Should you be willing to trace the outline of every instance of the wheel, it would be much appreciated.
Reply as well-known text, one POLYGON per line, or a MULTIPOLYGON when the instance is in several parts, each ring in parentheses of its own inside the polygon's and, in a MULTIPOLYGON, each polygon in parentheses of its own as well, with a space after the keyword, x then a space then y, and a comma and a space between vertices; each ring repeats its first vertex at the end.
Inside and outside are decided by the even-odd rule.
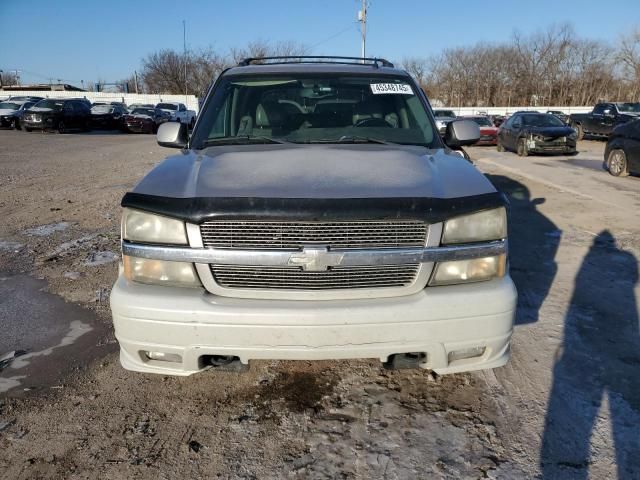
POLYGON ((83 126, 82 130, 85 132, 90 132, 91 130, 91 124, 90 120, 86 120, 83 125, 83 126))
POLYGON ((195 124, 195 120, 196 119, 192 118, 189 124, 189 129, 193 129, 193 128, 195 124))
POLYGON ((17 119, 15 119, 15 118, 11 120, 9 127, 11 129, 19 129, 17 119))
POLYGON ((525 139, 523 138, 522 138, 518 140, 517 147, 517 155, 522 157, 526 157, 529 154, 525 139))
POLYGON ((28 132, 32 132, 32 129, 28 127, 25 127, 25 131, 28 132))
POLYGON ((15 129, 18 130, 22 130, 21 120, 17 119, 14 121, 15 129))
POLYGON ((624 151, 620 149, 615 149, 610 152, 607 162, 607 167, 610 174, 614 176, 626 176, 629 174, 627 166, 627 162, 626 155, 624 151))
POLYGON ((584 138, 584 131, 581 125, 582 124, 573 124, 572 126, 576 131, 577 136, 577 140, 583 140, 584 138))
POLYGON ((58 133, 63 134, 66 132, 66 127, 64 121, 60 120, 58 123, 57 129, 58 133))
POLYGON ((504 147, 500 141, 499 138, 496 145, 496 150, 499 152, 505 152, 505 148, 504 147))

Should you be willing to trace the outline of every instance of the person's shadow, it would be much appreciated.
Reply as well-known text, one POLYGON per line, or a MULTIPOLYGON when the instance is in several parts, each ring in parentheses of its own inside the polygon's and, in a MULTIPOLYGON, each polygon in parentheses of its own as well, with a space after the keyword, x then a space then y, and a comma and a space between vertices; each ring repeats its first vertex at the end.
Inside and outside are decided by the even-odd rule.
POLYGON ((552 221, 536 208, 545 202, 544 198, 532 198, 529 189, 523 184, 508 177, 497 175, 486 175, 496 189, 507 195, 510 203, 509 223, 508 227, 510 272, 518 291, 518 306, 515 324, 520 325, 537 322, 540 309, 550 290, 557 272, 557 265, 555 259, 562 233, 552 221))
POLYGON ((575 279, 575 286, 565 321, 563 347, 554 369, 553 383, 548 405, 540 457, 543 479, 586 479, 589 474, 591 444, 595 424, 604 399, 607 397, 611 420, 617 470, 619 479, 640 479, 640 347, 639 317, 634 288, 638 280, 638 264, 634 255, 619 248, 610 232, 605 229, 595 238, 575 279))

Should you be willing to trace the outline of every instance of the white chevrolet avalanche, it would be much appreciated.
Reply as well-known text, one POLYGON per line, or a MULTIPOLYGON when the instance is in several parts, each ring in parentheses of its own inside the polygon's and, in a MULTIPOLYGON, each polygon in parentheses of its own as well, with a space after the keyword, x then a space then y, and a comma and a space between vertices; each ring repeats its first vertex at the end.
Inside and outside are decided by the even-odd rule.
POLYGON ((448 123, 444 137, 439 136, 427 97, 407 73, 380 59, 319 59, 297 58, 249 59, 222 73, 211 88, 190 138, 184 124, 164 123, 158 133, 159 145, 181 149, 154 168, 122 199, 122 265, 111 295, 111 306, 122 366, 135 371, 185 376, 211 368, 245 368, 252 359, 305 360, 375 358, 392 368, 420 367, 442 374, 498 367, 508 362, 517 295, 508 271, 506 199, 471 163, 452 151, 479 139, 478 125, 465 120, 448 123))

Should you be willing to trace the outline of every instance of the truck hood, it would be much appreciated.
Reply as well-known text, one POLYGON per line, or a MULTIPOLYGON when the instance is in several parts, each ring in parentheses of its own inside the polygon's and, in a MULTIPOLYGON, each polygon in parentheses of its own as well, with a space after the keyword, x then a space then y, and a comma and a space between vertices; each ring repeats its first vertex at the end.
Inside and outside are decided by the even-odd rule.
POLYGON ((152 170, 135 188, 132 193, 159 197, 184 198, 265 198, 330 199, 361 198, 431 198, 446 199, 478 195, 495 192, 494 187, 474 166, 460 156, 441 149, 433 150, 415 146, 357 145, 270 145, 259 145, 210 147, 201 151, 186 151, 168 158, 152 170))
POLYGON ((12 115, 16 114, 19 110, 7 109, 0 109, 0 115, 3 116, 8 115, 12 115))

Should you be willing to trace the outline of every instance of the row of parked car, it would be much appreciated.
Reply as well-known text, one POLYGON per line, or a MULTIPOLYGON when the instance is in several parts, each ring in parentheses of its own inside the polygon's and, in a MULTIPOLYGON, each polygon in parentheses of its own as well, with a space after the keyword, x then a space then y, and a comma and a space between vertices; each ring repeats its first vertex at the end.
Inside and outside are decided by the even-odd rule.
POLYGON ((163 102, 156 104, 137 104, 127 105, 121 102, 91 102, 85 98, 48 98, 25 96, 27 97, 12 97, 0 103, 0 126, 22 130, 29 132, 33 130, 52 130, 64 133, 73 130, 86 131, 99 128, 120 130, 124 132, 145 133, 155 133, 162 123, 170 121, 185 123, 191 128, 195 122, 196 112, 187 109, 183 103, 175 102, 163 102))
POLYGON ((470 119, 480 126, 481 138, 475 145, 495 145, 498 151, 512 151, 523 157, 533 154, 557 153, 567 155, 577 155, 577 141, 588 135, 607 138, 608 142, 605 149, 604 168, 615 176, 624 176, 630 174, 640 174, 640 103, 636 102, 598 103, 590 113, 568 115, 560 111, 548 111, 544 113, 533 111, 519 111, 507 117, 492 117, 485 115, 458 117, 450 110, 438 110, 434 111, 439 132, 444 136, 448 124, 455 119, 470 119))

